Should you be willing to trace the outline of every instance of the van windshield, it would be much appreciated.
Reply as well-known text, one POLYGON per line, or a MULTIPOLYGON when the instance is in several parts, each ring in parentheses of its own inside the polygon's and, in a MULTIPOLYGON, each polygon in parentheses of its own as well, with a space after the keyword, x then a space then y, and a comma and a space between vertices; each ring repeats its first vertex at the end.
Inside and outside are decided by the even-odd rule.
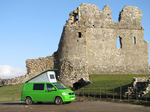
POLYGON ((66 87, 60 83, 56 82, 57 83, 52 83, 59 89, 66 89, 66 87))

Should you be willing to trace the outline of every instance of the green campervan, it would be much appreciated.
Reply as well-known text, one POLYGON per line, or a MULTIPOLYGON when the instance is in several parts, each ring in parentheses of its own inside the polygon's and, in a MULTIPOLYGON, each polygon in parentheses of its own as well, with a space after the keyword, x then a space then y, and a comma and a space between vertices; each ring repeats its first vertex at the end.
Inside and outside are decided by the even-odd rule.
POLYGON ((59 105, 63 103, 69 103, 73 101, 75 101, 75 96, 74 92, 68 89, 62 84, 56 81, 54 69, 50 69, 46 71, 45 71, 29 80, 24 83, 22 90, 21 101, 25 101, 26 104, 32 104, 32 102, 38 102, 36 103, 47 102, 55 102, 55 104, 59 105))

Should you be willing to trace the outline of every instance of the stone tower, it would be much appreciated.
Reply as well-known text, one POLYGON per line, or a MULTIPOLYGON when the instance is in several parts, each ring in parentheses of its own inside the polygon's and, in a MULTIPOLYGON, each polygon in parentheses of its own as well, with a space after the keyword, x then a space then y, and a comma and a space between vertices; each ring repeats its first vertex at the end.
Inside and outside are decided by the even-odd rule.
POLYGON ((58 51, 55 54, 57 60, 56 67, 59 68, 59 73, 58 79, 67 84, 72 84, 76 82, 82 78, 88 82, 89 74, 147 74, 149 69, 148 43, 143 38, 144 29, 141 24, 142 13, 137 7, 129 6, 125 6, 120 13, 119 18, 119 22, 114 22, 111 17, 111 9, 108 5, 104 7, 102 13, 96 5, 88 4, 81 4, 77 9, 70 13, 69 18, 64 27, 59 45, 58 51), (116 41, 119 40, 119 43, 116 41), (119 47, 116 45, 119 44, 119 47))

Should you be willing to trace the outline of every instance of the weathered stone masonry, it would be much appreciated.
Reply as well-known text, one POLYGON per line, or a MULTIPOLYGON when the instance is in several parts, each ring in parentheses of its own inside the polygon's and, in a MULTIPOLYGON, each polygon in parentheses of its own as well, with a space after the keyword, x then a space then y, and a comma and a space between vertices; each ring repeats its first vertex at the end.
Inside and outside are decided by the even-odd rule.
POLYGON ((47 69, 54 68, 54 57, 52 56, 48 56, 44 58, 45 57, 43 57, 36 59, 30 59, 26 60, 27 74, 28 74, 32 77, 36 75, 37 75, 43 71, 46 71, 47 69))
POLYGON ((111 17, 111 9, 108 5, 103 8, 103 11, 100 11, 96 5, 88 4, 81 4, 77 9, 71 12, 68 20, 64 26, 63 30, 58 49, 53 56, 49 56, 49 57, 30 60, 26 60, 27 66, 27 74, 28 78, 36 75, 41 72, 50 68, 58 68, 57 79, 70 86, 74 83, 78 81, 82 78, 87 81, 89 80, 89 74, 145 74, 149 73, 148 44, 143 38, 144 29, 141 24, 142 13, 137 7, 129 6, 125 6, 120 13, 119 18, 119 22, 114 22, 111 17), (119 48, 117 48, 117 39, 119 39, 119 48))

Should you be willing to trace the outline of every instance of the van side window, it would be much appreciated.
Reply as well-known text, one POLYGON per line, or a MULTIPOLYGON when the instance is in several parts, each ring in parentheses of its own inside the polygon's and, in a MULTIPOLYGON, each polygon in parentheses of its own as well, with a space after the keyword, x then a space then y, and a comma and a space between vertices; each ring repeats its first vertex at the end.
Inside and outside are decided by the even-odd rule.
POLYGON ((46 90, 52 90, 52 88, 55 87, 51 84, 46 84, 46 90))
POLYGON ((34 84, 33 89, 34 90, 44 90, 44 84, 34 84))

